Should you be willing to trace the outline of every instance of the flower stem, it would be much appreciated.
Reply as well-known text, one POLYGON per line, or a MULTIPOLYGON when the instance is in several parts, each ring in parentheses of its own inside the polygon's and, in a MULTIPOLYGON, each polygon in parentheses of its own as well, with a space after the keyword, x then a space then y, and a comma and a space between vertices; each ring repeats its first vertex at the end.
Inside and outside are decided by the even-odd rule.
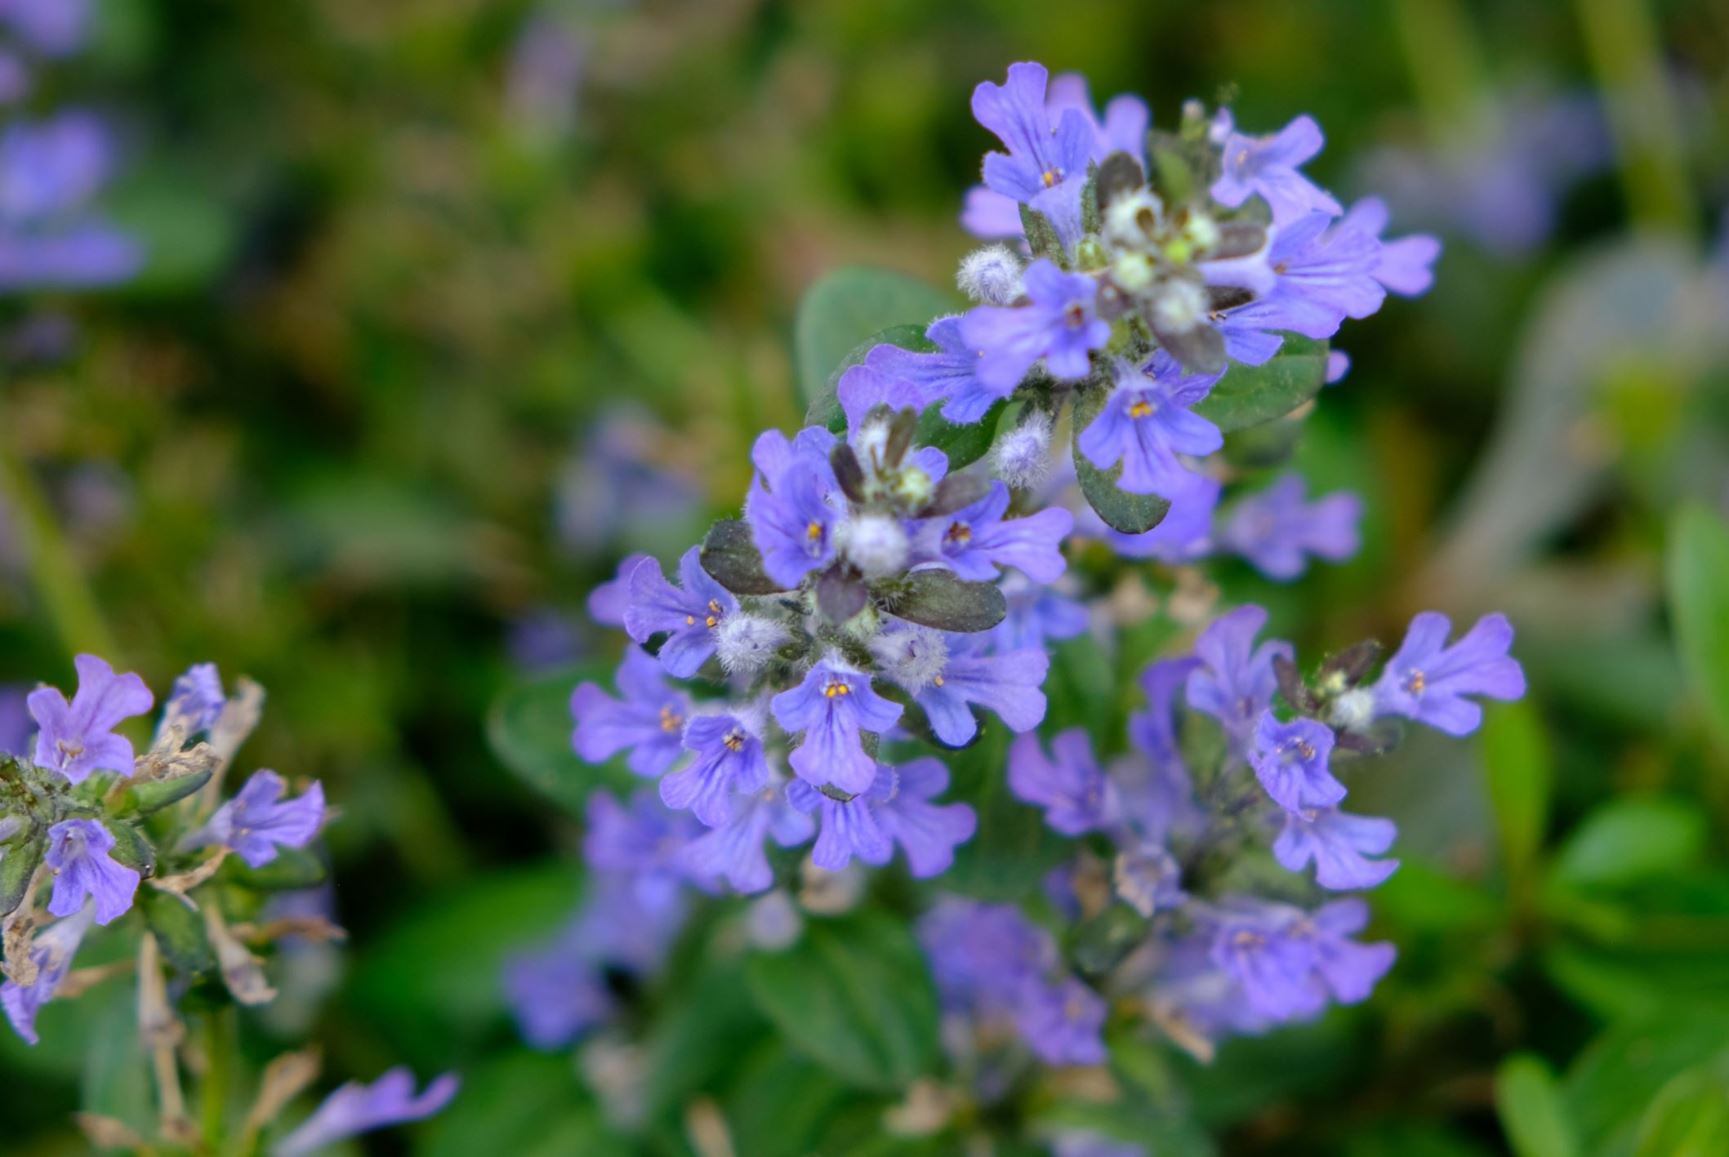
POLYGON ((95 653, 118 665, 121 661, 87 583, 45 499, 26 466, 13 455, 11 447, 0 440, 0 506, 12 516, 25 558, 26 569, 42 606, 69 653, 95 653))

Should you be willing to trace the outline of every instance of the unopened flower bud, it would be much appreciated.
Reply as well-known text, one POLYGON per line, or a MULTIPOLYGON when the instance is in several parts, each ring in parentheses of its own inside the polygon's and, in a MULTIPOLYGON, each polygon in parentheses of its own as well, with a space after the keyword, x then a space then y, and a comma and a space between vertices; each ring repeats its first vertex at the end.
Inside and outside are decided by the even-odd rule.
POLYGON ((1004 245, 992 245, 977 250, 963 259, 957 275, 957 283, 962 292, 981 305, 1008 306, 1023 294, 1021 260, 1004 245))
POLYGON ((941 633, 928 628, 910 625, 878 635, 870 642, 870 650, 880 672, 896 684, 913 691, 928 687, 943 671, 948 659, 947 645, 941 633))
POLYGON ((734 674, 750 674, 759 670, 772 660, 775 654, 791 637, 785 625, 776 620, 740 613, 724 616, 715 633, 716 653, 724 670, 734 674))
POLYGON ((868 578, 879 578, 899 572, 906 565, 909 549, 908 538, 898 519, 879 514, 866 514, 844 523, 837 536, 837 544, 842 553, 868 578))
POLYGON ((1048 473, 1051 462, 1050 450, 1052 434, 1051 418, 1048 414, 1034 413, 997 442, 993 452, 993 462, 997 476, 1012 489, 1028 489, 1038 486, 1048 473))
POLYGON ((1162 226, 1163 208, 1159 198, 1149 190, 1143 189, 1127 195, 1119 197, 1110 204, 1104 216, 1104 235, 1108 240, 1121 247, 1137 248, 1149 245, 1162 226))
POLYGON ((1171 280, 1161 287, 1153 306, 1152 315, 1155 331, 1179 333, 1187 332, 1201 323, 1207 311, 1207 296, 1202 286, 1186 280, 1171 280))
POLYGON ((1357 688, 1340 695, 1331 705, 1330 720, 1334 725, 1348 731, 1363 731, 1372 723, 1375 716, 1375 704, 1373 692, 1366 688, 1357 688))

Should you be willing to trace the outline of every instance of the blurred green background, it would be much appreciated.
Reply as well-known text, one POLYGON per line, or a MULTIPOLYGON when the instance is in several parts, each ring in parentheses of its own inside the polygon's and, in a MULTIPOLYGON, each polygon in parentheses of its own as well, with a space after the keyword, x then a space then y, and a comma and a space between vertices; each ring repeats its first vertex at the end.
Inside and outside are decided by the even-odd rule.
MULTIPOLYGON (((127 160, 109 204, 151 247, 145 275, 116 291, 0 302, 10 342, 0 421, 13 543, 0 549, 0 682, 68 681, 72 648, 97 648, 160 686, 198 659, 262 681, 271 701, 249 762, 323 780, 343 816, 331 829, 338 917, 353 935, 341 957, 302 962, 302 990, 254 1033, 258 1057, 305 1030, 323 1045, 331 1081, 404 1062, 468 1074, 464 1098, 421 1139, 436 1153, 530 1151, 498 1140, 583 1100, 573 1061, 524 1053, 506 1016, 496 977, 503 954, 552 929, 574 899, 576 826, 510 773, 485 741, 488 705, 535 669, 617 650, 581 622, 582 597, 633 547, 671 556, 742 495, 755 432, 797 424, 789 335, 799 293, 827 269, 863 260, 947 285, 968 244, 955 219, 989 141, 968 114, 970 88, 1021 58, 1087 74, 1097 98, 1135 90, 1168 125, 1185 97, 1231 95, 1241 124, 1269 130, 1308 110, 1329 134, 1314 174, 1342 195, 1405 191, 1394 220, 1446 239, 1435 290, 1344 331, 1354 370, 1308 420, 1298 462, 1319 487, 1356 486, 1370 499, 1363 555, 1284 589, 1232 572, 1228 588, 1314 648, 1395 635, 1415 608, 1511 614, 1533 691, 1469 745, 1413 743, 1367 792, 1402 825, 1405 866, 1373 903, 1402 960, 1369 1007, 1227 1050, 1195 1083, 1195 1112, 1232 1153, 1676 1153, 1663 1104, 1721 1097, 1729 1077, 1729 582, 1721 524, 1729 494, 1729 9, 1714 0, 1463 3, 1447 0, 1174 3, 873 0, 516 3, 493 0, 100 0, 92 51, 54 75, 55 97, 101 109, 118 124, 127 160), (1494 227, 1532 185, 1554 209, 1552 226, 1510 244, 1494 227), (1570 101, 1610 144, 1561 150, 1538 114, 1570 101), (33 494, 65 531, 65 557, 19 536, 33 494), (67 357, 26 358, 22 336, 65 319, 74 329, 67 357), (623 512, 645 459, 678 479, 623 512)), ((79 1013, 52 1008, 40 1051, 0 1043, 6 1153, 78 1152, 79 1013)), ((726 1060, 677 1043, 684 1092, 727 1088, 726 1060)))

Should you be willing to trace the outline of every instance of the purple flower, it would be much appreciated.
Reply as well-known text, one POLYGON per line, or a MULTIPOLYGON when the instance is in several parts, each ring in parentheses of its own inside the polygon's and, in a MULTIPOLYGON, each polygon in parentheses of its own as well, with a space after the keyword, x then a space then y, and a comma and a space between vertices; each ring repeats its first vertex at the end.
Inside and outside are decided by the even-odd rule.
POLYGON ((511 50, 507 78, 506 102, 511 119, 530 134, 556 139, 567 135, 574 126, 589 44, 568 21, 542 11, 524 21, 511 50))
POLYGON ((1269 578, 1287 581, 1302 575, 1310 555, 1341 563, 1356 554, 1360 544, 1358 528, 1364 503, 1356 494, 1341 492, 1305 503, 1305 482, 1300 474, 1284 474, 1274 485, 1239 502, 1223 525, 1219 537, 1221 545, 1244 557, 1269 578))
POLYGON ((971 107, 977 121, 1000 138, 1009 152, 987 154, 984 163, 984 180, 989 189, 1027 205, 1069 180, 1086 177, 1092 136, 1086 117, 1073 109, 1064 111, 1053 127, 1045 103, 1048 70, 1035 62, 1010 65, 1005 86, 983 81, 974 90, 971 107))
POLYGON ((920 559, 942 562, 961 578, 973 581, 991 581, 998 577, 999 567, 1013 567, 1037 582, 1050 583, 1065 571, 1067 563, 1061 552, 1061 544, 1073 528, 1074 518, 1067 510, 1052 507, 1032 515, 1004 520, 1011 497, 1007 486, 997 480, 983 498, 953 514, 925 520, 920 532, 920 559))
POLYGON ((1376 982, 1391 966, 1396 950, 1388 943, 1361 945, 1349 939, 1367 924, 1367 907, 1357 900, 1341 900, 1324 906, 1311 915, 1283 905, 1243 902, 1226 911, 1215 931, 1210 955, 1217 966, 1238 983, 1251 1010, 1275 1022, 1313 1017, 1324 1008, 1330 996, 1342 1003, 1355 1003, 1367 998, 1376 982))
POLYGON ((1023 237, 1023 227, 1018 203, 1011 198, 980 185, 968 189, 964 200, 960 223, 969 233, 986 240, 1023 237))
POLYGON ((1015 1024, 1021 1035, 1036 1056, 1047 1065, 1100 1065, 1108 1058, 1101 1037, 1107 1010, 1104 1000, 1088 986, 1071 976, 1054 983, 1035 978, 1025 982, 1014 1011, 1015 1024))
POLYGON ((217 666, 212 662, 192 666, 175 681, 164 714, 169 719, 178 719, 184 723, 189 733, 208 731, 214 725, 226 702, 217 666))
POLYGON ((562 1049, 610 1016, 615 1002, 606 984, 604 973, 581 947, 565 937, 546 948, 516 956, 507 962, 504 977, 505 996, 515 1015, 521 1033, 531 1046, 543 1050, 562 1049))
POLYGON ((1162 494, 1182 491, 1188 471, 1176 459, 1178 453, 1204 457, 1223 447, 1223 436, 1215 425, 1188 409, 1205 397, 1220 375, 1184 375, 1181 365, 1162 351, 1154 358, 1152 377, 1120 358, 1114 368, 1115 385, 1104 407, 1078 439, 1075 445, 1098 470, 1109 470, 1120 458, 1123 469, 1116 485, 1131 494, 1162 494))
POLYGON ((637 553, 629 555, 621 561, 614 578, 596 587, 588 596, 587 607, 591 618, 599 625, 622 629, 630 599, 630 579, 637 566, 652 560, 649 555, 637 553))
POLYGON ((1305 807, 1330 807, 1344 798, 1346 790, 1331 773, 1328 764, 1335 739, 1331 729, 1313 719, 1301 718, 1282 724, 1268 709, 1260 716, 1250 757, 1256 776, 1271 798, 1289 813, 1305 807))
POLYGON ((1074 638, 1086 632, 1090 622, 1087 607, 1058 588, 1034 583, 1023 575, 1011 572, 999 583, 1007 602, 1007 612, 1003 621, 989 633, 990 647, 997 654, 1046 649, 1051 642, 1074 638))
POLYGON ((746 501, 746 514, 767 575, 788 587, 796 586, 810 572, 825 566, 834 558, 833 530, 840 513, 838 487, 824 450, 821 457, 808 449, 797 449, 772 478, 760 478, 754 482, 746 501))
POLYGON ((1299 116, 1274 136, 1253 137, 1232 130, 1222 145, 1222 172, 1210 191, 1213 198, 1229 208, 1239 207, 1252 196, 1260 195, 1270 207, 1275 224, 1283 224, 1315 209, 1336 217, 1342 211, 1337 201, 1299 172, 1299 167, 1319 153, 1325 140, 1313 117, 1299 116))
POLYGON ((1052 1139, 1052 1157, 1149 1157, 1149 1150, 1144 1146, 1091 1132, 1067 1130, 1052 1139))
POLYGON ((1419 296, 1433 285, 1433 264, 1440 254, 1441 244, 1437 238, 1424 234, 1411 235, 1394 240, 1384 240, 1380 237, 1389 222, 1389 211, 1385 202, 1377 197, 1368 197, 1359 201, 1351 207, 1340 227, 1353 229, 1376 240, 1381 248, 1372 274, 1388 291, 1404 296, 1419 296))
POLYGON ((865 365, 892 380, 910 383, 929 404, 939 400, 943 402, 942 416, 951 422, 965 424, 979 421, 993 404, 1013 393, 1013 383, 1005 388, 988 387, 978 379, 979 352, 962 338, 960 316, 938 318, 926 330, 926 338, 938 348, 933 352, 918 352, 887 344, 875 346, 867 356, 865 365))
POLYGON ((696 756, 688 768, 665 776, 660 783, 660 797, 669 809, 689 809, 708 827, 721 827, 732 821, 735 794, 758 792, 767 785, 771 774, 759 734, 739 717, 731 714, 697 715, 687 725, 682 743, 696 756))
POLYGON ((201 845, 213 844, 228 847, 254 868, 260 868, 276 859, 281 847, 304 848, 317 834, 324 818, 325 804, 321 783, 315 782, 297 799, 282 801, 286 783, 274 771, 260 770, 253 775, 238 794, 216 811, 195 841, 201 845))
POLYGON ((609 407, 590 427, 588 434, 559 479, 555 507, 556 529, 563 547, 578 558, 589 558, 620 539, 638 542, 659 540, 657 534, 688 525, 700 509, 702 498, 696 479, 672 447, 672 438, 652 415, 628 402, 609 407))
POLYGON ((1346 1004, 1362 1002, 1371 994, 1374 986, 1392 965, 1396 955, 1394 946, 1388 943, 1358 944, 1348 938, 1364 930, 1368 919, 1368 908, 1361 900, 1347 898, 1324 905, 1298 926, 1296 933, 1311 939, 1315 949, 1317 971, 1335 999, 1346 1004))
POLYGON ((700 562, 700 547, 692 547, 681 557, 679 570, 682 589, 666 581, 658 561, 648 557, 631 571, 629 578, 629 602, 624 613, 624 627, 634 642, 646 644, 655 634, 668 634, 658 658, 669 674, 679 678, 691 678, 715 651, 715 633, 725 617, 738 609, 736 598, 705 572, 700 562))
POLYGON ((1015 307, 977 306, 961 318, 959 334, 966 347, 980 351, 976 375, 984 388, 1006 394, 1013 391, 1041 357, 1052 376, 1062 380, 1079 380, 1091 372, 1090 351, 1102 348, 1110 339, 1111 326, 1095 314, 1096 283, 1087 275, 1066 273, 1049 260, 1040 259, 1029 265, 1023 277, 1029 304, 1015 307))
POLYGON ((1433 611, 1416 615, 1398 652, 1388 662, 1374 689, 1376 713, 1401 715, 1458 737, 1473 732, 1481 723, 1482 707, 1463 696, 1478 695, 1507 702, 1524 696, 1527 684, 1521 665, 1508 654, 1515 634, 1505 615, 1493 614, 1480 619, 1464 637, 1450 647, 1445 644, 1451 629, 1449 618, 1433 611))
POLYGON ((1076 836, 1106 828, 1120 818, 1120 804, 1115 787, 1098 763, 1085 729, 1073 728, 1058 733, 1051 741, 1051 752, 1048 757, 1038 736, 1030 733, 1017 738, 1010 750, 1008 762, 1008 782, 1013 795, 1025 802, 1044 809, 1046 823, 1061 834, 1076 836))
POLYGON ((943 1005, 950 1010, 992 1013, 1011 1007, 1027 979, 1042 975, 1056 963, 1056 948, 1050 937, 1012 904, 986 904, 945 895, 920 919, 916 933, 932 965, 932 971, 943 1005))
POLYGON ((512 665, 521 672, 530 673, 553 671, 574 663, 584 652, 581 636, 575 626, 563 612, 553 607, 537 607, 529 610, 513 619, 509 626, 506 646, 512 665))
POLYGON ((136 273, 142 255, 135 240, 88 214, 87 203, 109 179, 113 148, 104 127, 91 115, 72 112, 41 123, 16 122, 0 134, 0 289, 103 285, 123 280, 136 273))
POLYGON ((779 784, 772 784, 742 802, 727 825, 715 828, 691 842, 679 854, 679 865, 698 880, 713 882, 724 878, 737 892, 748 893, 763 891, 773 883, 773 873, 764 850, 764 841, 771 838, 781 847, 793 847, 810 840, 814 826, 808 816, 790 806, 786 790, 779 784))
POLYGON ((876 762, 863 750, 861 731, 883 732, 898 721, 904 708, 879 696, 872 687, 869 676, 851 667, 832 654, 813 666, 799 687, 777 694, 771 704, 774 717, 789 734, 803 732, 803 741, 788 759, 800 777, 818 787, 828 782, 851 795, 868 790, 876 776, 876 762))
POLYGON ((1181 868, 1169 851, 1157 843, 1144 842, 1120 851, 1113 865, 1113 882, 1116 894, 1137 911, 1149 918, 1159 911, 1175 909, 1188 897, 1182 889, 1181 868))
POLYGON ((939 741, 955 748, 967 744, 977 733, 978 725, 971 708, 974 704, 995 712, 1012 731, 1025 733, 1044 720, 1047 699, 1040 689, 1049 668, 1049 656, 1042 651, 1026 650, 995 655, 986 654, 987 641, 975 636, 940 633, 922 628, 907 628, 882 634, 873 645, 881 670, 907 690, 924 711, 939 741))
POLYGON ((56 922, 37 934, 31 944, 30 956, 37 969, 36 981, 28 987, 22 987, 9 979, 0 985, 0 1004, 18 1035, 32 1046, 38 1043, 35 1022, 40 1007, 50 1001, 69 971, 75 955, 94 918, 94 912, 90 906, 82 906, 72 914, 56 922))
POLYGON ((681 757, 684 724, 690 710, 688 696, 666 685, 660 665, 648 654, 634 647, 628 649, 615 678, 622 697, 616 701, 593 683, 582 683, 571 695, 571 709, 575 724, 572 743, 578 756, 591 763, 602 763, 622 751, 629 750, 628 767, 639 776, 659 776, 681 757))
POLYGON ((1209 475, 1184 470, 1175 476, 1169 492, 1161 495, 1170 502, 1169 510, 1157 526, 1140 534, 1127 534, 1109 527, 1094 515, 1090 516, 1093 532, 1103 537, 1120 556, 1127 558, 1150 558, 1172 565, 1182 565, 1203 559, 1213 552, 1213 520, 1222 487, 1219 481, 1209 475))
POLYGON ((937 760, 926 757, 897 769, 880 765, 870 790, 842 802, 799 780, 788 786, 788 801, 801 812, 820 814, 820 831, 811 855, 814 865, 834 872, 845 868, 855 857, 867 864, 880 866, 889 862, 895 842, 905 851, 912 876, 922 879, 939 875, 952 865, 955 847, 971 838, 976 829, 976 813, 966 804, 935 805, 929 802, 948 788, 948 770, 937 760))
POLYGON ((1085 77, 1075 73, 1065 73, 1052 78, 1046 102, 1047 112, 1064 114, 1072 108, 1084 117, 1091 132, 1090 161, 1101 162, 1114 152, 1125 152, 1138 161, 1144 161, 1150 112, 1145 100, 1125 93, 1114 98, 1106 105, 1102 120, 1095 115, 1085 77))
POLYGON ((690 814, 665 808, 655 792, 646 788, 634 792, 627 807, 606 790, 590 794, 586 811, 587 827, 583 847, 584 857, 590 868, 629 875, 633 881, 640 906, 655 913, 677 903, 680 886, 685 877, 680 858, 684 850, 704 829, 690 814))
POLYGON ((413 1076, 405 1066, 389 1070, 370 1086, 351 1081, 333 1092, 307 1120, 272 1148, 273 1157, 302 1157, 343 1139, 383 1127, 425 1119, 441 1111, 456 1094, 460 1082, 455 1074, 447 1073, 430 1082, 420 1095, 413 1094, 413 1076))
POLYGON ((78 51, 86 40, 91 12, 90 0, 0 0, 0 23, 6 26, 34 52, 50 57, 63 57, 78 51))
POLYGON ((1310 213, 1274 230, 1267 257, 1278 279, 1272 293, 1243 310, 1261 307, 1257 314, 1262 329, 1291 330, 1317 340, 1334 335, 1346 317, 1362 319, 1379 310, 1387 291, 1375 274, 1381 269, 1383 250, 1376 236, 1364 226, 1372 221, 1363 215, 1336 220, 1323 213, 1310 213))
POLYGON ((130 777, 134 768, 134 748, 129 740, 112 732, 122 720, 149 712, 155 700, 141 678, 136 674, 116 675, 108 663, 92 655, 78 655, 74 661, 80 684, 70 704, 59 690, 45 686, 30 693, 27 700, 30 712, 40 728, 36 744, 35 763, 61 772, 72 784, 81 783, 95 771, 111 771, 130 777))
POLYGON ((47 907, 52 916, 69 917, 78 912, 88 899, 93 900, 97 924, 107 925, 130 909, 141 878, 138 872, 115 861, 110 854, 116 843, 115 838, 101 822, 89 819, 63 820, 49 828, 44 862, 54 873, 53 890, 47 907))
POLYGON ((1137 782, 1124 774, 1117 777, 1125 802, 1125 808, 1149 840, 1162 841, 1171 830, 1184 830, 1202 821, 1193 797, 1193 789, 1176 733, 1175 699, 1200 662, 1192 657, 1151 662, 1138 679, 1147 699, 1147 709, 1130 715, 1127 734, 1132 746, 1144 756, 1148 773, 1137 782))
POLYGON ((25 756, 29 745, 29 740, 33 725, 28 711, 26 691, 21 687, 0 685, 0 755, 25 756))
POLYGON ((1190 707, 1218 718, 1237 753, 1244 753, 1258 721, 1271 702, 1278 682, 1272 665, 1276 657, 1292 658, 1291 644, 1281 641, 1268 641, 1255 648, 1254 639, 1267 622, 1266 609, 1249 605, 1237 608, 1214 621, 1198 636, 1194 651, 1204 666, 1190 674, 1186 690, 1190 707))
POLYGON ((1279 863, 1289 871, 1301 873, 1311 860, 1315 862, 1317 884, 1331 890, 1362 890, 1376 887, 1395 871, 1400 861, 1366 859, 1389 851, 1396 836, 1396 825, 1389 819, 1349 815, 1333 808, 1303 808, 1285 814, 1284 828, 1275 843, 1274 854, 1279 863))

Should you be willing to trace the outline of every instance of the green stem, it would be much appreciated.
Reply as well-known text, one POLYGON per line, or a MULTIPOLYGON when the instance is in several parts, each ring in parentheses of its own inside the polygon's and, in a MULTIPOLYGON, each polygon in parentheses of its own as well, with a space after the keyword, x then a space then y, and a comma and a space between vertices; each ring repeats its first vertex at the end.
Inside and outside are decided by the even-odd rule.
POLYGON ((26 466, 14 457, 10 447, 0 440, 0 504, 11 517, 25 557, 26 568, 42 606, 69 653, 96 653, 116 664, 120 662, 113 640, 98 610, 94 598, 45 499, 26 466))
POLYGON ((1657 27, 1645 0, 1574 0, 1591 63, 1605 97, 1630 214, 1636 226, 1694 234, 1699 224, 1698 208, 1685 163, 1680 114, 1662 62, 1657 27))
POLYGON ((234 1045, 238 1028, 234 1009, 228 1008, 207 1014, 203 1025, 206 1060, 201 1092, 201 1132, 206 1145, 214 1151, 221 1151, 226 1135, 225 1125, 228 1094, 228 1078, 235 1062, 234 1045))
POLYGON ((1393 12, 1418 103, 1433 147, 1474 129, 1480 99, 1491 90, 1487 74, 1468 16, 1455 0, 1398 0, 1393 12))

